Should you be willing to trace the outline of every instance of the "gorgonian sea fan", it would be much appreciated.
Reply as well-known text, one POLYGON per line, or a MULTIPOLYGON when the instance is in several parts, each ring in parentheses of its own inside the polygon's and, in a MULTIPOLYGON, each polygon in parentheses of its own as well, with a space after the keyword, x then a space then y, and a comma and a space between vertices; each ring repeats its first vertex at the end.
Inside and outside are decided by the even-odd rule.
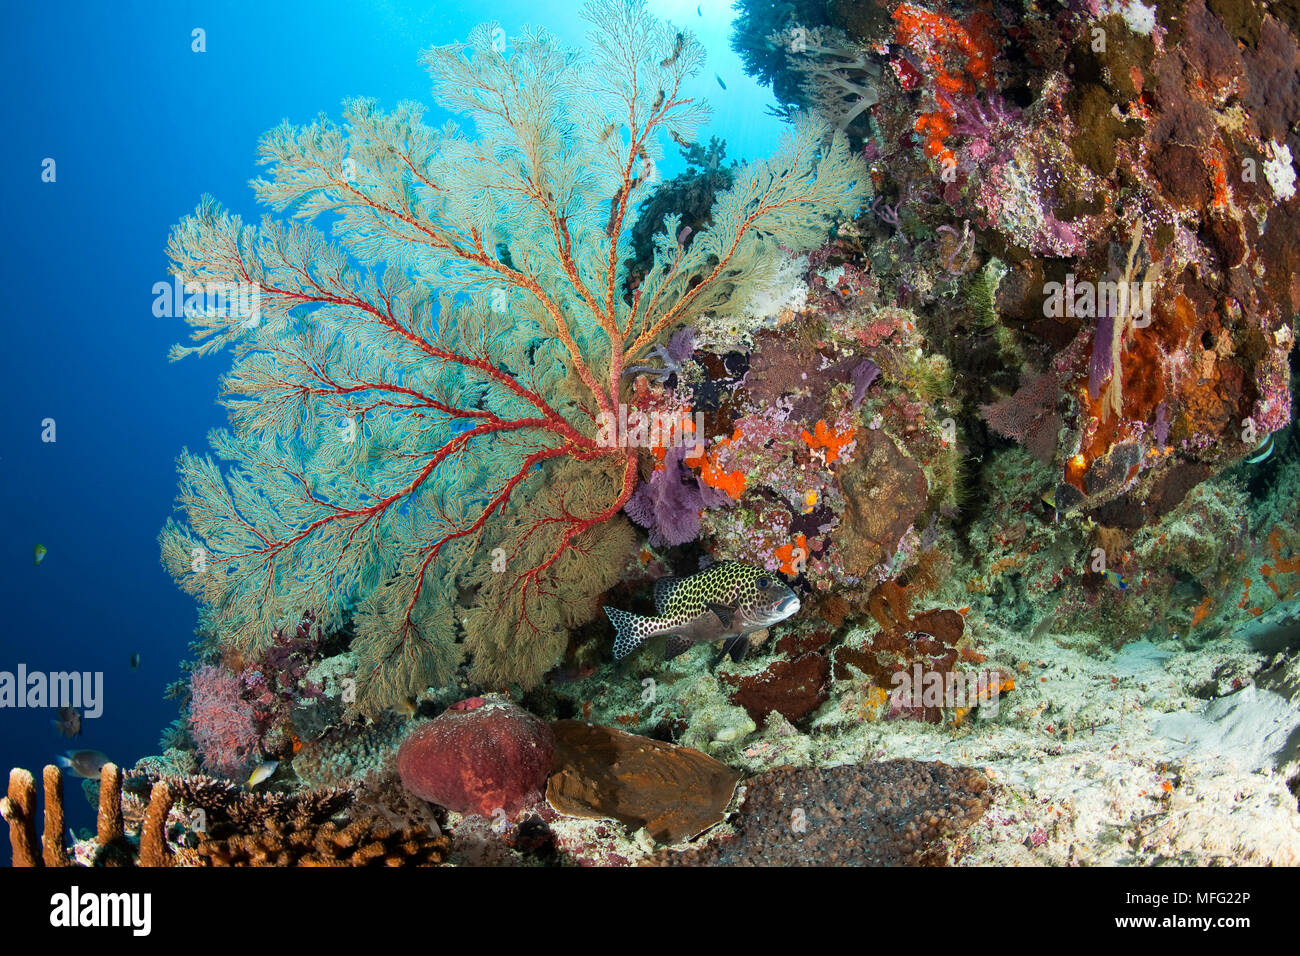
POLYGON ((433 130, 413 103, 386 114, 368 99, 346 103, 342 126, 323 118, 303 128, 281 125, 260 144, 268 176, 253 183, 260 200, 294 220, 247 225, 209 200, 174 228, 168 248, 175 274, 188 285, 253 285, 261 310, 255 317, 218 308, 186 310, 196 347, 174 349, 174 357, 235 346, 235 362, 223 385, 233 427, 210 436, 216 458, 182 453, 180 512, 161 534, 163 562, 184 588, 198 597, 223 640, 255 652, 312 607, 326 632, 354 620, 359 706, 371 713, 448 678, 467 651, 478 681, 532 683, 559 659, 570 628, 597 614, 599 595, 615 581, 635 536, 620 512, 637 487, 637 450, 599 444, 597 420, 625 400, 624 371, 678 328, 771 280, 781 246, 798 251, 818 245, 834 217, 852 215, 867 195, 869 178, 843 138, 810 117, 799 118, 774 156, 736 171, 733 187, 718 196, 707 227, 679 245, 680 216, 665 216, 649 271, 633 289, 623 264, 631 257, 631 213, 653 187, 662 133, 689 142, 708 112, 681 91, 704 57, 698 41, 648 15, 640 1, 589 4, 590 48, 579 55, 537 28, 507 38, 495 23, 477 27, 465 43, 432 48, 424 56, 439 104, 472 120, 473 135, 451 123, 433 130), (309 223, 323 214, 333 219, 332 239, 309 223))

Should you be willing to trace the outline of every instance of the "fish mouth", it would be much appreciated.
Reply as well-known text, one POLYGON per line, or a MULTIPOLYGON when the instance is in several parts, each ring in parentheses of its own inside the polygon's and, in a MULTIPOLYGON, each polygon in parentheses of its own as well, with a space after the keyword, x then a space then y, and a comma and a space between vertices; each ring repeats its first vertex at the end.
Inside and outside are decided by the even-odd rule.
POLYGON ((770 614, 770 620, 773 623, 783 620, 797 613, 801 608, 801 604, 797 595, 791 594, 774 606, 770 614))

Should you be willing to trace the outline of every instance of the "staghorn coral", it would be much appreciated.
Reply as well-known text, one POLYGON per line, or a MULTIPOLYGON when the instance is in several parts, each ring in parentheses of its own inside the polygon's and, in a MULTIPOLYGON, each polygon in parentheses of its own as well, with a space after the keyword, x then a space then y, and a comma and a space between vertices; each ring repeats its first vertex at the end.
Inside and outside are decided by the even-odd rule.
POLYGON ((209 867, 267 866, 272 867, 362 867, 437 866, 446 860, 452 842, 447 837, 420 831, 395 830, 376 818, 367 817, 346 823, 331 821, 310 825, 300 825, 283 821, 272 821, 255 831, 220 839, 203 839, 195 849, 184 851, 185 865, 209 867))
POLYGON ((170 522, 161 535, 163 562, 179 583, 211 609, 222 640, 255 651, 312 607, 329 633, 354 618, 359 708, 373 714, 448 678, 468 651, 474 680, 535 684, 564 651, 564 629, 587 622, 631 543, 631 531, 618 515, 637 483, 637 451, 598 443, 596 418, 618 413, 624 374, 670 331, 770 283, 780 267, 776 244, 798 251, 820 242, 831 219, 854 213, 868 189, 865 173, 841 136, 804 117, 772 158, 737 169, 711 209, 711 224, 680 243, 681 216, 665 216, 646 276, 633 288, 624 264, 632 254, 630 212, 653 190, 660 132, 688 142, 705 110, 681 91, 703 56, 697 41, 650 18, 639 0, 591 3, 583 13, 593 27, 588 54, 576 57, 543 30, 525 30, 499 50, 491 23, 474 30, 467 43, 434 48, 424 56, 441 106, 472 118, 477 140, 453 125, 431 130, 413 103, 384 114, 372 101, 350 101, 341 126, 324 119, 300 129, 284 124, 265 137, 260 152, 270 174, 253 184, 261 201, 297 220, 249 226, 208 199, 174 230, 168 247, 174 271, 187 288, 248 290, 255 314, 213 305, 196 292, 185 304, 197 346, 174 349, 174 357, 235 346, 235 366, 224 382, 234 428, 211 436, 218 462, 186 451, 180 457, 182 521, 170 522), (306 221, 333 216, 333 241, 306 221))
POLYGON ((350 791, 328 788, 287 793, 272 791, 249 791, 228 782, 200 775, 167 780, 174 802, 188 811, 202 810, 205 833, 218 838, 253 830, 269 823, 299 828, 322 823, 347 810, 352 805, 353 795, 350 791))

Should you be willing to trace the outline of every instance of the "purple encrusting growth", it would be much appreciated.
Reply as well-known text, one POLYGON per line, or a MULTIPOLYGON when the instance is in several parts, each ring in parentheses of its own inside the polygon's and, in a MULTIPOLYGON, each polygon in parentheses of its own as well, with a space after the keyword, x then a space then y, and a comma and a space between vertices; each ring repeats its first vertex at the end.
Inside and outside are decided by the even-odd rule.
POLYGON ((975 151, 982 157, 992 153, 999 161, 1010 155, 1010 145, 1004 141, 1000 148, 995 149, 994 142, 998 140, 1007 140, 1011 132, 1019 132, 1019 127, 1015 125, 1020 117, 1021 111, 996 94, 992 93, 982 100, 974 96, 961 98, 954 105, 957 117, 953 127, 953 132, 976 140, 980 144, 975 151))
POLYGON ((641 482, 623 510, 638 524, 650 530, 649 542, 653 546, 675 546, 694 540, 700 533, 700 513, 702 509, 730 503, 731 499, 725 492, 704 485, 692 474, 685 472, 682 466, 684 447, 669 447, 665 452, 664 467, 655 471, 648 480, 641 482))
POLYGON ((673 333, 669 340, 666 351, 671 360, 679 366, 692 356, 694 350, 695 334, 694 329, 688 326, 680 329, 673 333))
POLYGON ((1167 446, 1170 427, 1170 420, 1167 402, 1162 402, 1157 406, 1152 434, 1157 447, 1162 448, 1167 446))
POLYGON ((850 374, 851 380, 853 385, 852 408, 857 409, 862 403, 869 388, 879 376, 881 371, 880 367, 869 359, 864 359, 854 367, 850 374))
POLYGON ((1111 376, 1113 369, 1112 343, 1114 328, 1114 317, 1109 315, 1107 309, 1103 308, 1099 313, 1089 366, 1089 393, 1091 398, 1095 400, 1100 396, 1103 383, 1111 376))

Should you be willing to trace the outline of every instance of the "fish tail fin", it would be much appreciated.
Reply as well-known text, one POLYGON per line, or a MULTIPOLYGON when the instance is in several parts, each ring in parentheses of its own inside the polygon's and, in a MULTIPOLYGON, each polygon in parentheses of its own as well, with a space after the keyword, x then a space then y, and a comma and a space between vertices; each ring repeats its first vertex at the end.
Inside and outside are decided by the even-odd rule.
POLYGON ((613 607, 605 606, 604 610, 615 630, 614 657, 620 660, 633 652, 657 631, 655 619, 635 614, 613 607))
POLYGON ((66 770, 71 769, 72 765, 71 759, 65 755, 59 754, 61 755, 56 755, 55 759, 58 766, 62 769, 66 770))
POLYGON ((665 660, 671 660, 691 649, 696 643, 684 635, 674 635, 668 639, 664 657, 665 660))

